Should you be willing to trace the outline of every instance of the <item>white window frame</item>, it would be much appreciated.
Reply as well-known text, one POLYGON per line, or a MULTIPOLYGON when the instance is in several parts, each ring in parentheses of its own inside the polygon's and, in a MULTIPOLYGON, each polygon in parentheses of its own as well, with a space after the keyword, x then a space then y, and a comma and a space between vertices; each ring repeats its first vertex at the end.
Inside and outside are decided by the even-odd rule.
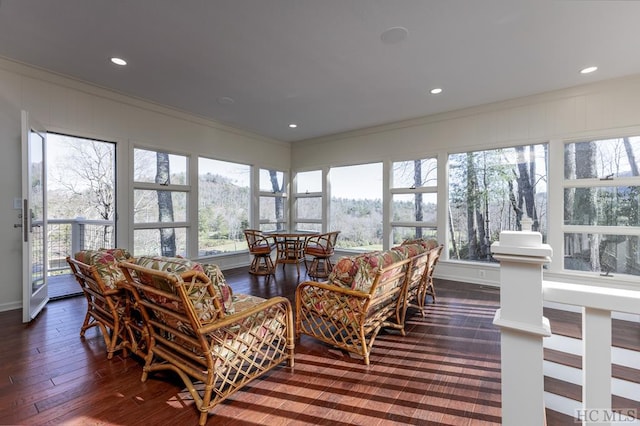
MULTIPOLYGON (((136 190, 144 190, 180 192, 186 193, 187 202, 186 203, 186 221, 172 222, 152 222, 136 223, 134 217, 134 210, 130 208, 131 238, 130 246, 134 251, 135 245, 135 230, 162 229, 173 228, 177 229, 182 228, 186 230, 186 257, 190 257, 193 252, 194 242, 196 247, 195 253, 197 253, 197 235, 194 237, 191 224, 194 223, 193 212, 194 212, 193 203, 197 206, 197 201, 193 197, 193 189, 191 183, 193 179, 192 155, 188 154, 165 150, 155 147, 150 147, 134 145, 130 151, 131 176, 130 205, 135 206, 135 200, 134 195, 136 190), (186 174, 187 184, 171 184, 165 185, 153 182, 141 182, 135 181, 135 156, 134 154, 136 149, 155 152, 161 152, 186 158, 186 174)), ((195 219, 197 223, 197 207, 195 210, 195 219)))

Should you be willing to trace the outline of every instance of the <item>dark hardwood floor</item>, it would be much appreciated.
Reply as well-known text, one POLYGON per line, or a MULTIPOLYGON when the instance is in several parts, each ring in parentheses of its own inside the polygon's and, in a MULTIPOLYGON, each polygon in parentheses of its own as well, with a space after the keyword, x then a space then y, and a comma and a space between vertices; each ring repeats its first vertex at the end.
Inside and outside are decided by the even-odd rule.
MULTIPOLYGON (((430 304, 425 318, 410 309, 407 321, 407 335, 403 337, 394 332, 382 332, 375 342, 370 366, 365 366, 360 359, 303 336, 296 346, 295 370, 282 366, 249 385, 211 411, 208 425, 295 425, 299 424, 360 425, 412 424, 465 425, 499 424, 501 420, 499 331, 492 323, 494 312, 498 308, 499 291, 493 288, 436 279, 438 304, 430 304)), ((0 424, 59 425, 170 425, 196 424, 198 416, 189 395, 178 379, 169 375, 156 375, 141 383, 141 363, 139 359, 117 355, 110 362, 106 357, 104 341, 96 328, 89 330, 84 341, 78 336, 85 310, 85 300, 81 297, 54 301, 29 325, 20 324, 20 310, 0 313, 3 336, 0 352, 0 424)), ((243 269, 226 271, 225 275, 234 292, 269 297, 282 294, 292 300, 298 280, 293 265, 283 270, 279 266, 275 280, 252 276, 243 269)), ((549 424, 561 424, 567 418, 551 416, 549 424)))

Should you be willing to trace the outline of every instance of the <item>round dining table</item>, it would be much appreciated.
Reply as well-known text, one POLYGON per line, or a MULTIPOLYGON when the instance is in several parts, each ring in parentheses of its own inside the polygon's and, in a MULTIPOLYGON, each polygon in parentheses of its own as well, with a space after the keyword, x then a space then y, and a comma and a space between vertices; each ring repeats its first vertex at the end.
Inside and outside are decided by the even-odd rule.
POLYGON ((272 231, 266 231, 262 233, 265 235, 275 237, 277 254, 275 265, 277 270, 278 264, 283 264, 283 271, 286 264, 295 264, 297 269, 298 277, 300 274, 300 263, 305 261, 304 249, 306 240, 308 237, 319 234, 319 231, 305 230, 276 230, 272 231))

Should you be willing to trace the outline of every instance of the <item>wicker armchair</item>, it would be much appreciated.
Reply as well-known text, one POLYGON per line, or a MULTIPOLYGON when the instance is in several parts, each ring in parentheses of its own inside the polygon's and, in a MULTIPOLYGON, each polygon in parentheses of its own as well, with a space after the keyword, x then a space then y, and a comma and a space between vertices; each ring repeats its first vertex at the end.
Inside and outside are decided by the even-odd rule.
POLYGON ((404 336, 404 320, 407 277, 411 265, 412 259, 392 250, 370 253, 355 257, 343 257, 335 266, 327 282, 306 281, 298 285, 296 292, 296 338, 303 334, 312 336, 331 345, 362 356, 365 365, 369 365, 370 355, 376 336, 383 327, 397 329, 404 336))
MULTIPOLYGON (((177 373, 192 396, 200 413, 199 424, 204 425, 211 409, 247 384, 285 361, 293 368, 294 360, 294 342, 292 312, 290 302, 281 296, 266 300, 246 295, 233 295, 232 303, 226 307, 219 292, 221 282, 214 284, 204 273, 198 270, 175 272, 156 259, 153 265, 155 269, 125 262, 120 265, 127 279, 127 286, 139 306, 150 333, 150 345, 143 369, 142 381, 146 381, 150 372, 169 370, 177 373), (201 390, 196 389, 195 382, 202 382, 201 390)), ((219 271, 207 274, 218 280, 225 280, 219 271)))
POLYGON ((118 267, 118 261, 125 260, 132 260, 130 255, 125 249, 103 249, 99 250, 86 250, 75 253, 74 258, 66 257, 67 262, 80 286, 87 303, 87 310, 83 324, 80 331, 80 336, 84 338, 86 330, 96 326, 100 329, 107 348, 107 358, 111 359, 116 351, 122 350, 126 353, 128 349, 142 357, 146 356, 147 338, 146 328, 142 325, 125 292, 121 287, 121 283, 125 280, 125 276, 118 267))
POLYGON ((334 253, 334 249, 340 230, 312 236, 307 238, 304 247, 304 253, 305 257, 304 261, 308 276, 314 278, 327 278, 333 267, 331 257, 334 253), (310 264, 307 266, 307 255, 313 258, 310 264))

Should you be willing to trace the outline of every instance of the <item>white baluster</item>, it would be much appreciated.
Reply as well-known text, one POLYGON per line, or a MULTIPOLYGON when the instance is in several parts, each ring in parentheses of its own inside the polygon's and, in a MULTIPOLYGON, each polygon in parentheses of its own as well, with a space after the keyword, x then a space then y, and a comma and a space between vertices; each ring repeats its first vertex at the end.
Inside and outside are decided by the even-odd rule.
MULTIPOLYGON (((594 409, 599 409, 603 413, 611 410, 611 344, 612 340, 611 317, 611 312, 607 310, 583 307, 582 328, 583 349, 582 368, 583 381, 582 392, 583 408, 588 412, 594 409)), ((596 422, 588 422, 589 426, 602 426, 611 424, 604 416, 599 416, 596 422)))

